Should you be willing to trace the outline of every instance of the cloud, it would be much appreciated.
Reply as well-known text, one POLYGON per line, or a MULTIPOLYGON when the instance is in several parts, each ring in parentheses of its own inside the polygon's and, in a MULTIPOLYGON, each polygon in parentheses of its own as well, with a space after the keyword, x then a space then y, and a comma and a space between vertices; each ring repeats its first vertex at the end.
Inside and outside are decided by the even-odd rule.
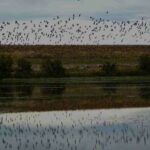
POLYGON ((5 19, 18 18, 22 19, 39 17, 39 18, 43 17, 59 15, 69 16, 74 13, 82 13, 86 16, 87 15, 103 15, 104 17, 104 14, 107 10, 110 11, 111 15, 115 15, 111 17, 115 18, 119 17, 117 18, 123 18, 121 17, 132 19, 137 18, 137 17, 142 15, 146 17, 146 18, 150 18, 150 4, 149 0, 129 0, 131 1, 125 0, 79 0, 81 1, 75 0, 0 0, 0 18, 1 20, 5 19))

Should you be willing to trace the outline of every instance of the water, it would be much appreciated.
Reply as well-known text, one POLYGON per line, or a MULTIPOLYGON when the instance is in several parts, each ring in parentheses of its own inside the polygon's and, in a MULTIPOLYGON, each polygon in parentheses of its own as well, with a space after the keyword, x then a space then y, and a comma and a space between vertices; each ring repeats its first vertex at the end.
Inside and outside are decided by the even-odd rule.
POLYGON ((112 81, 106 82, 99 81, 98 79, 86 78, 84 80, 79 78, 78 80, 63 80, 59 79, 51 80, 47 82, 41 82, 37 83, 33 82, 29 83, 30 82, 2 83, 0 85, 0 112, 17 111, 30 111, 34 110, 39 111, 44 110, 48 111, 49 110, 75 109, 92 108, 97 108, 102 106, 102 108, 107 107, 109 104, 111 108, 116 106, 121 107, 123 106, 118 101, 125 102, 127 106, 131 105, 136 106, 136 104, 142 106, 142 105, 146 106, 149 102, 150 98, 150 82, 131 83, 125 82, 127 83, 116 83, 112 81))
POLYGON ((90 97, 98 99, 100 98, 104 98, 108 97, 117 98, 118 96, 127 98, 131 97, 133 98, 134 97, 144 99, 149 99, 150 97, 150 84, 149 82, 145 83, 139 82, 141 83, 117 83, 109 81, 110 82, 104 82, 96 80, 89 79, 86 81, 77 81, 72 82, 72 81, 67 82, 60 79, 59 79, 55 81, 53 81, 53 80, 47 83, 43 82, 39 83, 9 83, 1 83, 0 86, 0 100, 6 100, 6 101, 19 99, 20 100, 31 100, 31 98, 35 100, 44 100, 49 99, 47 100, 54 99, 67 98, 69 97, 70 99, 75 98, 79 98, 90 97))
POLYGON ((150 146, 150 108, 114 109, 94 109, 97 108, 113 107, 132 106, 150 106, 150 82, 124 82, 104 81, 99 80, 95 78, 79 78, 77 79, 56 79, 44 81, 32 82, 6 82, 0 84, 0 149, 13 150, 85 150, 119 150, 117 149, 126 150, 149 150, 150 146), (76 111, 49 111, 52 110, 66 110, 68 109, 76 109, 76 111), (89 110, 82 110, 87 108, 89 110))
POLYGON ((134 150, 132 149, 141 150, 149 150, 150 146, 150 108, 141 108, 137 109, 115 109, 103 110, 69 111, 60 111, 44 112, 14 113, 8 113, 0 115, 0 148, 10 150, 49 150, 47 149, 56 150, 84 150, 82 149, 91 150, 98 150, 102 149, 107 150, 134 150))

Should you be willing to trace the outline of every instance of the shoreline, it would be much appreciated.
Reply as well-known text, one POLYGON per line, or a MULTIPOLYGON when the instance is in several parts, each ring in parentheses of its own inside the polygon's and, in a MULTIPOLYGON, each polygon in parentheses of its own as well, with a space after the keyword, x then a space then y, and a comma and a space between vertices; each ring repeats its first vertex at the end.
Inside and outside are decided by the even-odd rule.
POLYGON ((129 82, 134 83, 150 83, 150 76, 148 75, 146 76, 95 76, 91 77, 93 76, 87 77, 82 76, 80 77, 66 77, 50 78, 43 78, 45 77, 40 78, 36 77, 38 78, 5 78, 1 80, 0 81, 2 83, 9 83, 7 82, 12 83, 49 83, 58 82, 62 83, 65 82, 70 83, 68 82, 73 83, 86 83, 88 79, 92 80, 87 83, 95 83, 93 82, 98 83, 131 83, 129 82))

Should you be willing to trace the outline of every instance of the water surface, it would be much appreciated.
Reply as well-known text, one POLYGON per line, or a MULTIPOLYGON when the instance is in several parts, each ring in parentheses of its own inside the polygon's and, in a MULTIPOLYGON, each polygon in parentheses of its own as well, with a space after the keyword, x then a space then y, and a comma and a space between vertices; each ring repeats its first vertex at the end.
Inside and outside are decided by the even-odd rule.
POLYGON ((1 149, 16 150, 45 150, 49 149, 54 150, 71 150, 69 149, 78 150, 98 150, 102 149, 109 150, 134 150, 132 149, 141 150, 149 150, 150 146, 150 108, 140 108, 138 109, 121 109, 97 110, 75 111, 63 111, 41 112, 17 113, 10 113, 0 115, 0 145, 1 149))
POLYGON ((114 82, 110 80, 109 82, 103 81, 98 80, 100 79, 94 78, 78 78, 78 81, 70 79, 64 80, 58 79, 52 80, 48 82, 35 82, 31 83, 27 82, 1 83, 0 86, 0 110, 4 112, 13 111, 29 111, 34 110, 38 111, 43 110, 51 110, 74 109, 95 108, 116 107, 145 106, 149 106, 150 102, 150 82, 128 82, 122 83, 114 82))

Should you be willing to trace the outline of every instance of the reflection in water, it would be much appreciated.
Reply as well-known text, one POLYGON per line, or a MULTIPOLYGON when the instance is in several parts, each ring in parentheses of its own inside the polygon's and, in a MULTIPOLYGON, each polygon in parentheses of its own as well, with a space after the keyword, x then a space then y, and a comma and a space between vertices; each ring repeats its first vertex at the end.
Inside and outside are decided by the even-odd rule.
POLYGON ((30 98, 34 97, 34 99, 38 99, 42 100, 39 98, 48 98, 52 96, 61 96, 65 90, 65 84, 63 83, 44 83, 39 85, 29 84, 12 84, 4 85, 0 85, 0 100, 10 100, 14 99, 25 100, 30 100, 30 98), (41 91, 39 92, 34 92, 34 91, 35 87, 37 91, 41 91))
POLYGON ((131 84, 133 85, 125 84, 118 84, 110 83, 96 84, 98 83, 84 84, 85 83, 76 84, 57 82, 52 82, 54 83, 50 83, 32 84, 33 83, 27 84, 24 83, 20 84, 0 84, 0 100, 26 100, 46 100, 55 99, 59 100, 62 98, 71 100, 76 98, 77 99, 81 100, 86 98, 90 99, 90 95, 93 99, 99 100, 107 98, 114 100, 118 98, 122 98, 122 99, 126 98, 127 100, 132 97, 132 98, 143 99, 150 99, 150 86, 148 83, 146 86, 138 84, 131 84), (129 92, 129 97, 127 97, 127 96, 129 92))
POLYGON ((32 94, 34 87, 33 85, 17 85, 16 88, 16 92, 18 97, 31 97, 32 95, 32 94))
POLYGON ((65 89, 65 84, 63 83, 54 83, 48 84, 50 83, 46 83, 41 86, 43 87, 40 87, 41 93, 42 95, 47 96, 58 96, 56 95, 60 96, 64 93, 65 89))
POLYGON ((140 97, 143 99, 150 100, 150 87, 148 86, 144 86, 146 87, 141 87, 139 90, 140 97))
POLYGON ((14 96, 14 91, 13 93, 14 89, 14 86, 10 85, 6 85, 2 84, 0 86, 0 99, 7 98, 13 98, 14 96))
POLYGON ((0 85, 0 100, 8 100, 6 101, 10 100, 11 101, 16 99, 17 98, 24 99, 24 97, 28 97, 32 96, 33 86, 29 85, 30 86, 26 85, 21 85, 12 84, 8 85, 0 85))
POLYGON ((104 97, 114 97, 116 95, 118 88, 118 84, 112 83, 106 83, 102 85, 102 88, 104 93, 104 97))
POLYGON ((149 150, 150 146, 150 108, 144 109, 118 109, 102 110, 74 111, 48 112, 34 113, 0 114, 0 145, 1 149, 22 150, 61 150, 98 150, 102 149, 109 150, 149 150))

